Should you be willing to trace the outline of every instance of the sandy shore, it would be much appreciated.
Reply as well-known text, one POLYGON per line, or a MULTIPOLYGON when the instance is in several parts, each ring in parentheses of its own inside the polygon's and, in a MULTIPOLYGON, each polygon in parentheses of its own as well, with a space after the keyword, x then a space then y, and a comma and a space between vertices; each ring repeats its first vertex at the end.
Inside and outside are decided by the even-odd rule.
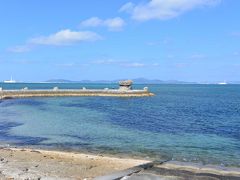
MULTIPOLYGON (((122 171, 125 175, 126 169, 136 169, 136 166, 148 163, 153 164, 148 161, 126 158, 109 157, 104 155, 95 155, 80 153, 56 151, 16 148, 0 148, 0 180, 5 179, 20 179, 37 179, 42 180, 46 179, 50 180, 57 179, 92 179, 95 177, 118 173, 122 171)), ((136 175, 135 173, 129 177, 129 180, 143 178, 148 179, 150 178, 170 180, 178 180, 191 179, 204 180, 209 179, 236 180, 240 179, 240 168, 230 168, 207 165, 203 165, 188 163, 169 161, 162 164, 154 164, 151 168, 145 169, 141 169, 136 175)))
POLYGON ((77 153, 53 151, 11 148, 2 148, 0 151, 0 179, 28 179, 70 179, 92 179, 93 177, 100 176, 117 171, 129 168, 138 165, 148 162, 143 160, 125 159, 110 157, 106 157, 102 155, 93 155, 77 153))

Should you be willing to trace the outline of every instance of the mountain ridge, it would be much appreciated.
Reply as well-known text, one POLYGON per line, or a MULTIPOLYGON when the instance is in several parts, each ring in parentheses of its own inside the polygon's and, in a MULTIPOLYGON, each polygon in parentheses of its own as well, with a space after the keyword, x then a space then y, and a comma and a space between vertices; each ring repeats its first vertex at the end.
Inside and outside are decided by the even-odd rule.
MULTIPOLYGON (((195 82, 189 82, 173 80, 167 80, 167 81, 156 79, 137 78, 136 78, 134 79, 132 79, 135 84, 198 84, 195 82)), ((51 79, 43 82, 50 83, 117 83, 124 79, 108 80, 83 80, 75 81, 63 79, 51 79)))

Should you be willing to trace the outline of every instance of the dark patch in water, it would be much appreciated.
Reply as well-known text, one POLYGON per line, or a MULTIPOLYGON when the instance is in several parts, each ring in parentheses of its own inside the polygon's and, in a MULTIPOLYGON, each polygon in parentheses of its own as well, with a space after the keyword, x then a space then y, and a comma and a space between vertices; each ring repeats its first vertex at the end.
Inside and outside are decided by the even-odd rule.
POLYGON ((4 141, 10 142, 14 142, 15 145, 37 145, 41 143, 42 141, 47 140, 47 138, 35 137, 23 136, 19 136, 11 135, 10 136, 9 131, 11 128, 23 125, 22 123, 8 122, 0 122, 0 139, 4 141))
POLYGON ((2 107, 6 107, 16 105, 20 105, 35 106, 42 106, 46 104, 45 102, 39 101, 32 99, 28 98, 30 99, 15 99, 4 101, 0 104, 2 107))
POLYGON ((107 113, 109 118, 105 120, 128 129, 139 130, 154 133, 164 133, 176 135, 179 135, 187 133, 192 134, 205 134, 214 135, 236 139, 240 139, 240 125, 236 118, 240 119, 240 107, 238 103, 227 99, 228 103, 223 103, 214 97, 213 95, 199 98, 194 94, 182 94, 178 96, 176 91, 176 94, 167 95, 165 94, 157 96, 153 98, 137 98, 133 99, 107 98, 98 98, 84 99, 84 101, 76 100, 70 103, 63 103, 59 106, 78 108, 76 107, 107 113), (231 123, 231 121, 236 121, 236 123, 231 123))
POLYGON ((1 114, 0 118, 1 122, 2 120, 3 122, 6 117, 12 116, 16 116, 18 114, 16 112, 8 111, 1 111, 0 114, 1 114), (3 116, 4 119, 1 119, 3 116))
POLYGON ((22 125, 22 123, 10 122, 0 122, 0 131, 5 132, 9 130, 13 127, 16 127, 22 125))
POLYGON ((5 100, 14 99, 12 97, 6 97, 2 98, 5 100))
POLYGON ((82 148, 87 148, 91 147, 92 144, 88 143, 84 143, 78 142, 76 143, 53 143, 49 144, 41 143, 41 146, 51 147, 59 149, 73 149, 77 147, 82 148))
POLYGON ((12 139, 17 140, 17 142, 13 144, 15 144, 20 146, 29 145, 40 145, 41 143, 42 142, 46 140, 48 140, 48 138, 37 137, 33 137, 19 136, 12 136, 9 138, 14 138, 12 139))

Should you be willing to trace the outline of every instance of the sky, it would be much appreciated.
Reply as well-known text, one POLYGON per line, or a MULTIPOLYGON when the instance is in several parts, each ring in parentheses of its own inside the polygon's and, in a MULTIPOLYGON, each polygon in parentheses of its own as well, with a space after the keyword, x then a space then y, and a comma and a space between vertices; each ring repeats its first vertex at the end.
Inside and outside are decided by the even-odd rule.
POLYGON ((167 80, 177 80, 193 82, 216 81, 240 81, 240 1, 236 0, 119 0, 90 0, 86 1, 74 0, 41 0, 37 1, 29 0, 9 0, 0 2, 0 81, 8 79, 12 76, 17 81, 42 81, 50 79, 89 80, 107 80, 141 78, 167 80))

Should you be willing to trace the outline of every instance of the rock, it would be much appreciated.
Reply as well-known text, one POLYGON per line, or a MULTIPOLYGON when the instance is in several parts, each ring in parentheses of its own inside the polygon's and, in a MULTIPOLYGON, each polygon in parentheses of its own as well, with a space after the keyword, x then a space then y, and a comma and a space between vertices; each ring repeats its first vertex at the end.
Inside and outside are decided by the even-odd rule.
POLYGON ((28 87, 25 87, 21 90, 26 91, 28 90, 28 87))
POLYGON ((60 89, 58 87, 54 87, 53 90, 54 91, 56 91, 60 89))
POLYGON ((131 90, 132 88, 133 81, 131 80, 125 80, 123 81, 119 81, 119 90, 124 91, 131 90))
POLYGON ((148 87, 144 87, 144 89, 143 87, 144 91, 148 91, 148 87))
POLYGON ((23 170, 24 172, 28 172, 30 170, 28 168, 24 168, 23 170))

